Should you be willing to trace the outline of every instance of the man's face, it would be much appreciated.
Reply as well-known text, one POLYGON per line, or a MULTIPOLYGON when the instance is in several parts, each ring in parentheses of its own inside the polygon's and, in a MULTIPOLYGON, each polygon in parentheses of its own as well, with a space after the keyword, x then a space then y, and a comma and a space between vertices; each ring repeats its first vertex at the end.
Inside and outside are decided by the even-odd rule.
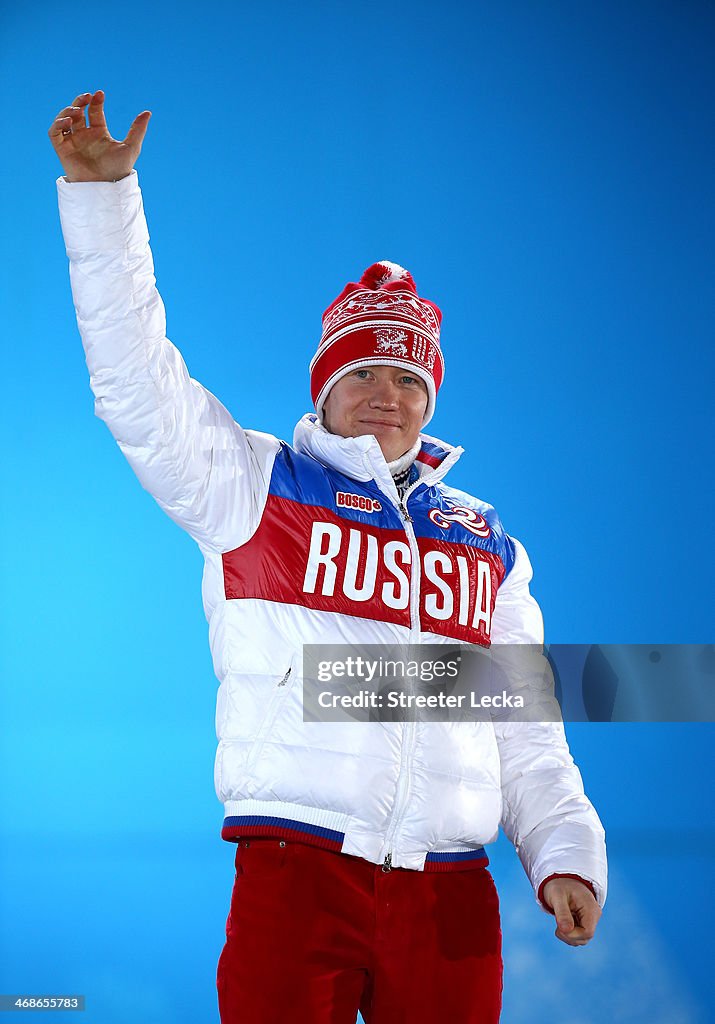
POLYGON ((323 407, 323 425, 332 433, 345 437, 353 437, 371 434, 377 438, 386 461, 390 462, 400 457, 416 443, 427 407, 428 395, 425 382, 404 368, 382 365, 374 365, 353 370, 338 380, 331 389, 323 407))

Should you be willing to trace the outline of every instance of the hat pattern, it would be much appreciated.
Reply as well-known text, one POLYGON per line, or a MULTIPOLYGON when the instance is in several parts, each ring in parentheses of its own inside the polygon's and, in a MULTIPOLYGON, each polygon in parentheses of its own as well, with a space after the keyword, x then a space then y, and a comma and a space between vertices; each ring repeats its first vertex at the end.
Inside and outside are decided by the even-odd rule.
POLYGON ((409 271, 389 261, 382 261, 372 265, 364 272, 359 283, 349 283, 323 314, 321 342, 310 366, 312 395, 319 418, 330 388, 345 374, 358 367, 374 364, 394 365, 410 369, 424 380, 428 390, 428 403, 424 424, 433 416, 436 394, 444 376, 444 364, 440 344, 441 311, 435 304, 418 296, 415 283, 409 271))

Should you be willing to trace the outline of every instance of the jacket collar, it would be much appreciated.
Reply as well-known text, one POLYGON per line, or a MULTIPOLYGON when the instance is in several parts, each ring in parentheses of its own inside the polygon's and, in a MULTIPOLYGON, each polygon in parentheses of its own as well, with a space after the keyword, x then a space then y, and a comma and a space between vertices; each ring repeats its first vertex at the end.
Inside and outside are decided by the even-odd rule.
MULTIPOLYGON (((377 440, 373 435, 346 438, 330 433, 318 421, 316 413, 307 413, 299 420, 294 432, 294 448, 299 452, 310 455, 318 461, 354 479, 363 481, 374 480, 383 491, 391 495, 397 493, 393 480, 377 440)), ((453 446, 426 434, 420 434, 421 447, 414 464, 419 474, 419 482, 430 486, 442 479, 463 453, 464 449, 459 446, 453 446)))

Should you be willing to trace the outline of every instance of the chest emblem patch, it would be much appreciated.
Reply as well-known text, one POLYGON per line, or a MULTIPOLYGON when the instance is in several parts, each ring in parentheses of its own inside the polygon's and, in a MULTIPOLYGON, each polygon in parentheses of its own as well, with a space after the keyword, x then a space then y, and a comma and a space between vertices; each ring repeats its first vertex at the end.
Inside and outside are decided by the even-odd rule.
POLYGON ((452 523, 458 524, 476 536, 485 538, 490 536, 491 530, 485 518, 470 507, 449 504, 449 512, 442 509, 432 509, 429 513, 430 520, 436 525, 445 531, 449 529, 452 523))

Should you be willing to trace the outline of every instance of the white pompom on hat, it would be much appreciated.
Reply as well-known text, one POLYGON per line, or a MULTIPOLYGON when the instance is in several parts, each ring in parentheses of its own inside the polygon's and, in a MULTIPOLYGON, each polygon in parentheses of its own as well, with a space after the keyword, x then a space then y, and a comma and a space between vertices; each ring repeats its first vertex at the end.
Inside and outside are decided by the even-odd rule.
POLYGON ((444 377, 444 362, 440 345, 441 310, 433 303, 418 296, 415 283, 410 273, 402 267, 389 261, 379 261, 364 271, 359 283, 349 283, 325 311, 322 320, 322 334, 318 349, 310 364, 311 393, 320 422, 324 403, 332 386, 345 374, 357 368, 376 364, 404 367, 426 382, 428 401, 423 426, 432 418, 437 393, 444 377))

